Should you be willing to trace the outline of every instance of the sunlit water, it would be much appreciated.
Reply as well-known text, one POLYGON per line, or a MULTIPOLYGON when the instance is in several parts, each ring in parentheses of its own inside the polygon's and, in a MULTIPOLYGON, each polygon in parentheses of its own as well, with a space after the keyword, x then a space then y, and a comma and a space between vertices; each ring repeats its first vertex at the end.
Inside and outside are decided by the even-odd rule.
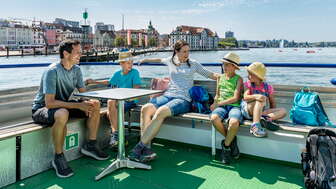
MULTIPOLYGON (((336 48, 308 49, 299 49, 295 50, 291 48, 289 49, 282 49, 280 53, 278 49, 252 49, 248 51, 235 51, 241 58, 241 62, 249 62, 258 61, 270 63, 272 62, 281 63, 336 63, 336 48), (317 53, 306 53, 307 50, 313 50, 317 53)), ((335 69, 325 68, 267 68, 267 81, 273 84, 302 85, 315 86, 332 86, 329 82, 331 78, 336 77, 335 69)), ((46 67, 37 67, 33 68, 18 68, 0 69, 0 90, 14 88, 34 86, 40 85, 39 84, 41 76, 46 67)), ((84 78, 93 78, 93 79, 110 77, 116 70, 121 68, 118 66, 81 66, 84 78)), ((54 55, 52 56, 18 57, 0 58, 0 64, 44 63, 58 62, 59 60, 58 56, 54 55)), ((218 62, 228 51, 215 51, 213 52, 191 52, 190 57, 202 63, 211 63, 218 62)), ((133 67, 140 71, 142 77, 160 77, 168 75, 167 68, 162 66, 156 67, 146 66, 140 67, 136 65, 133 67)), ((172 53, 156 53, 148 55, 142 55, 137 57, 138 60, 144 58, 164 58, 172 55, 172 53)), ((241 68, 238 72, 245 80, 247 75, 245 68, 241 68)), ((220 67, 207 67, 208 69, 216 72, 220 72, 220 67)), ((195 78, 202 79, 201 76, 196 75, 195 78)))

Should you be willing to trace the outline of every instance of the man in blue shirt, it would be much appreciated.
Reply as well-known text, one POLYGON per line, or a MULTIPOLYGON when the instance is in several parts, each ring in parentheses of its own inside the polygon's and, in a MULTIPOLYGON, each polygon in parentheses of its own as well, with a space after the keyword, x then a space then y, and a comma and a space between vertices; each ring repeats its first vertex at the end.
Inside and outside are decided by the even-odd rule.
MULTIPOLYGON (((137 69, 132 68, 133 64, 132 54, 129 52, 119 52, 119 59, 121 70, 116 71, 110 79, 111 80, 106 80, 96 81, 91 79, 85 80, 89 84, 102 84, 109 85, 113 87, 122 88, 140 88, 141 82, 140 75, 137 69)), ((118 145, 118 127, 117 122, 118 124, 117 111, 117 102, 114 100, 108 100, 108 110, 107 114, 110 121, 112 133, 111 134, 110 146, 115 149, 118 145)), ((132 108, 136 106, 136 100, 132 100, 127 102, 126 100, 124 110, 127 111, 132 108)))
POLYGON ((100 120, 100 103, 98 100, 80 101, 73 101, 69 98, 76 88, 81 92, 85 92, 86 90, 84 85, 82 73, 78 65, 81 55, 81 47, 79 41, 66 40, 61 43, 59 49, 61 61, 60 63, 52 64, 44 73, 42 77, 39 90, 34 100, 32 108, 32 117, 35 122, 47 126, 52 126, 52 134, 55 151, 55 157, 52 163, 57 175, 62 178, 73 176, 73 171, 67 164, 63 151, 64 141, 67 131, 66 125, 68 121, 69 117, 88 117, 87 126, 89 130, 88 135, 88 140, 81 149, 81 152, 85 155, 92 157, 98 160, 105 160, 110 157, 96 146, 96 137, 100 120))

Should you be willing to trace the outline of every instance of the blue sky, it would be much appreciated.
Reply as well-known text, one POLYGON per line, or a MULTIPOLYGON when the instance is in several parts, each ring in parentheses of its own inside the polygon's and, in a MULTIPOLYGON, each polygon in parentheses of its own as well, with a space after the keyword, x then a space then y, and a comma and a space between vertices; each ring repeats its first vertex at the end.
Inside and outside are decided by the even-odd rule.
POLYGON ((74 20, 81 20, 81 14, 85 8, 88 8, 89 14, 89 19, 92 25, 100 21, 110 24, 114 24, 117 29, 121 29, 121 14, 125 14, 125 24, 126 28, 137 29, 146 27, 151 19, 153 24, 160 33, 169 33, 178 25, 188 25, 206 27, 218 33, 220 37, 224 36, 225 31, 230 30, 234 31, 237 38, 240 39, 263 40, 268 39, 286 39, 298 41, 336 41, 336 0, 217 0, 196 0, 194 1, 188 0, 101 0, 97 1, 93 0, 22 0, 5 0, 1 2, 0 11, 0 18, 16 17, 33 19, 34 17, 39 20, 52 21, 57 17, 74 20))

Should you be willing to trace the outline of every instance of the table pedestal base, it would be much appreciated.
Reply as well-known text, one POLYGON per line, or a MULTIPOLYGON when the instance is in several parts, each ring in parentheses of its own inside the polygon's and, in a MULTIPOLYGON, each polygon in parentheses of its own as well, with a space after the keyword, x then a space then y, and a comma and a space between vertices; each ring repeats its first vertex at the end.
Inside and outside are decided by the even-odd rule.
POLYGON ((95 177, 96 182, 98 180, 99 180, 106 175, 112 172, 121 168, 134 168, 147 169, 151 169, 151 167, 152 166, 141 163, 133 161, 130 160, 126 158, 127 159, 117 159, 106 168, 100 173, 95 177))

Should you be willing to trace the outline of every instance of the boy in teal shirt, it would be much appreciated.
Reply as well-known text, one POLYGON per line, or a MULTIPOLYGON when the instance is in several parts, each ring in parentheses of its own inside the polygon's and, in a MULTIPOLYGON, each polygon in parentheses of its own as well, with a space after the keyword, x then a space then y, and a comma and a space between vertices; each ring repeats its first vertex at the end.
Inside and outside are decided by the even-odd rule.
MULTIPOLYGON (((86 80, 86 84, 103 84, 118 88, 140 88, 141 82, 139 71, 133 68, 132 69, 133 63, 132 54, 129 52, 120 52, 119 55, 119 59, 120 65, 122 69, 114 73, 112 77, 108 80, 97 81, 90 79, 86 80)), ((116 100, 108 100, 107 105, 108 103, 108 110, 107 114, 110 121, 112 131, 111 134, 110 146, 115 149, 118 145, 118 127, 117 122, 118 124, 117 111, 117 104, 116 100)), ((136 106, 136 99, 131 101, 126 101, 124 106, 124 110, 127 111, 132 108, 136 106)))

